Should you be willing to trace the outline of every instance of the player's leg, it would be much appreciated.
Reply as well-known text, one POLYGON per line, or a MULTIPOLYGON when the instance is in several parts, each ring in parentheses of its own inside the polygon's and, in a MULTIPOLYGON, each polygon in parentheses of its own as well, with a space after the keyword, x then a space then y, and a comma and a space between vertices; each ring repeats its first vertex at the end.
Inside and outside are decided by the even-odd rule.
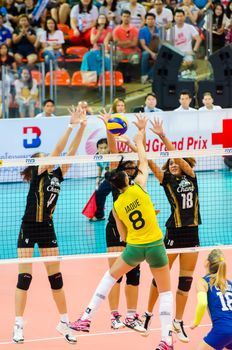
POLYGON ((212 347, 203 341, 198 345, 197 350, 214 350, 216 349, 212 347))
MULTIPOLYGON (((63 281, 62 274, 60 271, 60 262, 45 262, 45 265, 47 272, 52 292, 53 297, 60 316, 60 321, 56 328, 58 332, 62 334, 69 343, 76 343, 77 340, 75 336, 73 336, 71 329, 68 327, 69 323, 65 294, 63 286, 63 281)), ((47 255, 57 256, 59 253, 58 247, 50 247, 48 248, 40 248, 40 252, 41 256, 49 256, 47 255)))
POLYGON ((176 313, 175 318, 173 322, 174 329, 177 335, 179 340, 183 342, 189 342, 189 339, 184 329, 183 316, 187 301, 189 292, 191 288, 193 277, 193 273, 195 269, 196 263, 197 263, 198 253, 181 253, 179 258, 180 262, 180 267, 179 280, 178 287, 176 295, 176 313))
POLYGON ((172 333, 172 326, 173 304, 173 298, 171 290, 170 273, 168 259, 165 248, 161 240, 160 243, 158 241, 156 246, 148 247, 146 251, 146 260, 150 267, 152 275, 156 282, 160 300, 159 312, 161 327, 161 331, 162 335, 161 337, 161 341, 156 350, 160 350, 164 349, 169 350, 173 350, 172 333))
MULTIPOLYGON (((159 294, 157 289, 157 285, 155 279, 153 278, 150 288, 149 298, 148 303, 148 308, 143 317, 144 319, 143 327, 147 330, 145 336, 149 335, 149 331, 153 314, 153 309, 156 302, 158 298, 159 294)), ((171 269, 173 264, 176 259, 178 255, 179 254, 169 254, 168 257, 169 265, 169 269, 171 269)))

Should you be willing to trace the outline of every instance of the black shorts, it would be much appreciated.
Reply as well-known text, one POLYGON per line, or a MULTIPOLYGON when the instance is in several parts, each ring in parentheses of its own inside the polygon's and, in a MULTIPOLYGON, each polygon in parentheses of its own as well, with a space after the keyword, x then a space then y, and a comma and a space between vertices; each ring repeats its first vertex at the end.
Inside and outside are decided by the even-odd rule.
POLYGON ((54 227, 52 222, 45 222, 41 223, 33 222, 23 222, 21 226, 18 241, 17 247, 20 248, 33 248, 35 244, 38 244, 39 248, 51 248, 58 247, 56 233, 55 235, 54 227))
POLYGON ((200 245, 198 231, 198 226, 185 226, 187 227, 173 228, 167 228, 164 240, 165 247, 168 249, 177 248, 182 248, 197 247, 200 245))
POLYGON ((36 48, 34 48, 30 46, 24 46, 26 47, 21 46, 16 48, 15 48, 14 52, 15 54, 19 54, 24 58, 28 58, 26 57, 32 54, 36 54, 37 56, 37 53, 35 49, 36 48))
POLYGON ((106 228, 106 239, 107 247, 116 247, 120 246, 125 247, 126 245, 127 244, 123 241, 121 241, 120 235, 115 224, 113 224, 110 222, 108 222, 106 228))

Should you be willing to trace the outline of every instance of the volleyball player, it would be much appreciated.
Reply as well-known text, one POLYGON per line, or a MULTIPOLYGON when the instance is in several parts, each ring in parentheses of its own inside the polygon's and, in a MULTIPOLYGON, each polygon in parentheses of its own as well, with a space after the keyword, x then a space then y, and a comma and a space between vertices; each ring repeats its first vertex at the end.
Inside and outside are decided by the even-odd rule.
MULTIPOLYGON (((121 316, 119 312, 120 288, 122 280, 122 276, 112 288, 108 296, 109 304, 111 312, 111 328, 115 329, 119 329, 125 326, 139 332, 146 332, 144 328, 137 312, 138 292, 140 280, 140 266, 138 265, 126 274, 126 279, 125 292, 127 307, 127 314, 124 322, 121 321, 121 316)), ((121 240, 112 211, 111 210, 106 227, 106 236, 107 252, 122 252, 126 244, 121 240)), ((119 164, 115 162, 111 163, 119 170, 126 170, 131 182, 135 179, 138 173, 138 168, 135 161, 123 161, 121 160, 119 164)), ((113 201, 117 199, 120 193, 116 188, 111 186, 107 180, 103 180, 109 185, 100 184, 99 190, 102 186, 104 190, 103 192, 106 197, 110 193, 112 193, 113 201), (105 191, 106 187, 110 190, 105 191)), ((107 137, 110 153, 118 153, 115 137, 106 129, 107 137)), ((108 121, 111 117, 111 109, 108 113, 104 109, 104 113, 100 113, 100 118, 106 126, 108 121)), ((146 126, 147 120, 138 116, 137 119, 136 125, 139 129, 143 129, 146 126)), ((133 143, 127 138, 127 146, 136 152, 137 150, 133 143)), ((116 258, 111 257, 107 259, 110 267, 115 263, 116 258)))
MULTIPOLYGON (((171 214, 166 223, 166 232, 164 240, 165 245, 167 249, 193 247, 199 246, 198 226, 201 222, 198 197, 198 187, 196 175, 192 167, 195 165, 195 160, 191 158, 181 159, 181 158, 170 159, 165 163, 161 170, 153 161, 149 161, 150 168, 161 185, 164 189, 166 195, 171 207, 171 214)), ((193 278, 193 274, 197 261, 198 255, 197 251, 192 253, 177 253, 168 255, 170 269, 178 256, 180 266, 178 288, 176 294, 176 314, 173 323, 174 330, 181 342, 189 342, 189 339, 184 329, 183 319, 183 315, 187 301, 193 278)), ((147 335, 149 332, 149 327, 155 302, 158 297, 158 293, 155 279, 153 279, 150 289, 148 305, 148 309, 145 315, 144 327, 147 328, 147 335)), ((155 118, 152 123, 152 132, 158 135, 168 150, 176 149, 163 132, 162 122, 155 118)))
POLYGON ((222 251, 219 249, 215 249, 210 252, 205 263, 206 275, 197 281, 197 304, 195 316, 191 329, 196 328, 200 323, 204 315, 204 313, 207 307, 212 321, 212 328, 202 342, 198 346, 197 350, 207 350, 216 349, 214 350, 232 349, 232 282, 226 279, 226 263, 222 251))
POLYGON ((145 189, 148 176, 148 164, 143 144, 144 133, 140 130, 135 137, 135 141, 137 146, 139 159, 139 173, 136 178, 136 184, 130 185, 128 174, 124 171, 116 169, 111 171, 108 178, 111 184, 119 190, 120 194, 118 198, 114 203, 113 214, 122 240, 127 242, 126 248, 111 267, 106 273, 98 286, 90 303, 80 319, 70 324, 70 327, 76 330, 89 331, 92 315, 98 308, 118 279, 143 261, 146 260, 150 267, 153 277, 156 279, 160 297, 160 317, 162 332, 162 339, 156 350, 172 350, 172 314, 173 300, 170 288, 170 276, 167 256, 162 238, 162 233, 159 227, 153 205, 149 196, 145 189))
MULTIPOLYGON (((27 198, 27 202, 18 239, 18 258, 30 258, 33 256, 35 243, 37 243, 40 251, 40 256, 55 256, 59 255, 59 251, 55 232, 52 217, 58 198, 60 190, 60 185, 66 172, 67 172, 71 164, 65 164, 54 169, 54 166, 47 165, 35 166, 30 166, 24 169, 21 174, 26 182, 30 182, 30 186, 27 198)), ((60 271, 60 264, 57 260, 56 262, 46 262, 45 264, 54 300, 60 315, 60 321, 56 328, 58 332, 62 334, 69 343, 76 343, 76 337, 73 336, 68 326, 69 322, 63 285, 62 275, 60 271)), ((23 328, 24 324, 23 317, 27 299, 27 293, 32 280, 32 263, 23 263, 19 265, 19 271, 15 299, 15 323, 13 331, 13 342, 20 343, 24 342, 23 328)), ((67 154, 68 156, 75 155, 82 138, 86 125, 86 119, 85 112, 79 109, 72 109, 70 123, 50 156, 59 156, 64 150, 75 125, 76 124, 81 124, 69 147, 67 154)), ((33 156, 40 157, 44 156, 41 152, 33 156)))

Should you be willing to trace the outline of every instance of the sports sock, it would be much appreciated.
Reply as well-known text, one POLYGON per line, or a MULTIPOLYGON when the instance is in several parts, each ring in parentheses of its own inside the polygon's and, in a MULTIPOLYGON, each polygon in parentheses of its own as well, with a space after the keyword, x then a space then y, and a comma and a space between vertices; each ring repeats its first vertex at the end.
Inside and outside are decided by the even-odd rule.
POLYGON ((21 316, 16 316, 15 319, 15 324, 20 325, 18 326, 23 327, 23 317, 21 316))
POLYGON ((93 314, 99 307, 102 301, 104 301, 110 291, 114 285, 117 281, 117 280, 110 275, 109 271, 107 271, 103 277, 96 290, 87 308, 81 318, 82 320, 91 319, 91 318, 93 314))
POLYGON ((134 318, 134 316, 136 313, 136 309, 128 309, 127 312, 126 317, 129 318, 134 318))
POLYGON ((68 314, 67 313, 65 314, 60 314, 60 318, 61 322, 66 323, 68 324, 69 322, 68 314))
POLYGON ((153 316, 152 312, 146 311, 145 313, 149 316, 153 316))
POLYGON ((161 326, 162 340, 164 340, 168 343, 172 342, 171 341, 170 332, 172 329, 172 324, 173 304, 173 296, 171 291, 167 291, 169 292, 164 292, 159 294, 160 298, 160 302, 159 311, 161 326))

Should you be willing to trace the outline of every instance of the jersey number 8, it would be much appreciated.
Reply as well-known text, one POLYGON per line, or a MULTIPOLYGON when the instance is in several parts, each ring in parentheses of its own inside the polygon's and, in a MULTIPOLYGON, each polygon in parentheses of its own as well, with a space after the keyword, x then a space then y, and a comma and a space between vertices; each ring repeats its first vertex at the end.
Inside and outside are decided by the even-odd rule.
POLYGON ((145 221, 142 216, 142 213, 138 210, 134 210, 136 211, 131 212, 129 216, 129 219, 132 223, 133 228, 136 230, 138 230, 144 227, 145 225, 145 221))

